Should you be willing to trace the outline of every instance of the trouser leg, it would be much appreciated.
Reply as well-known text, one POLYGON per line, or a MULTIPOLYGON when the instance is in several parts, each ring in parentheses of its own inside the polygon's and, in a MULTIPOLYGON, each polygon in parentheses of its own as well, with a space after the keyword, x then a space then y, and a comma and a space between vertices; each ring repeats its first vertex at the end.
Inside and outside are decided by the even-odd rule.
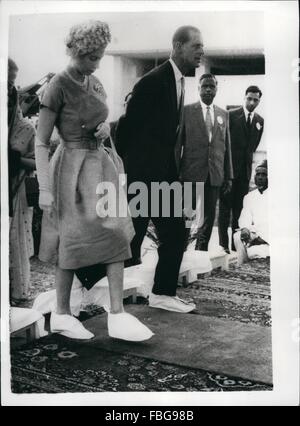
POLYGON ((248 193, 249 187, 249 182, 246 177, 242 178, 239 178, 234 180, 233 188, 232 203, 232 221, 231 225, 232 229, 232 249, 234 249, 234 240, 233 236, 235 231, 239 228, 238 222, 243 206, 243 202, 244 196, 248 193))
POLYGON ((212 230, 214 224, 216 205, 219 193, 219 187, 215 187, 210 185, 209 181, 206 181, 204 188, 204 221, 198 232, 197 237, 196 246, 196 250, 202 250, 207 251, 209 241, 211 236, 212 230))
POLYGON ((231 200, 231 194, 226 195, 222 194, 221 193, 219 200, 219 207, 218 226, 219 244, 225 249, 229 249, 229 244, 228 229, 230 222, 231 209, 232 205, 231 200))
POLYGON ((175 217, 165 218, 162 217, 158 218, 151 218, 154 224, 157 232, 160 243, 158 250, 159 257, 155 273, 154 282, 153 293, 161 295, 175 296, 178 280, 178 276, 184 251, 186 238, 186 231, 184 219, 181 217, 177 218, 175 217))
POLYGON ((132 258, 128 261, 125 262, 125 266, 129 266, 141 263, 141 247, 145 236, 147 231, 147 229, 149 222, 149 218, 139 217, 135 218, 132 218, 135 231, 135 235, 131 243, 132 258))

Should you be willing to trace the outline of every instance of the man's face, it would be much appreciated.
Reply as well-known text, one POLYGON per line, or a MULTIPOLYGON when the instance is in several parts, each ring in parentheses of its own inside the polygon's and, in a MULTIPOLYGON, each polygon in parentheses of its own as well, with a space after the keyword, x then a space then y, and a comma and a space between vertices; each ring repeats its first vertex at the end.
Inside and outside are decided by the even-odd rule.
POLYGON ((260 102, 260 97, 259 93, 250 92, 249 91, 245 97, 245 107, 249 112, 253 112, 260 102))
POLYGON ((202 36, 200 32, 191 30, 190 35, 189 41, 185 43, 180 44, 179 48, 179 52, 182 59, 187 69, 191 70, 199 67, 200 65, 201 59, 204 53, 203 48, 203 41, 202 36))
POLYGON ((199 82, 199 92, 202 102, 206 104, 206 105, 210 105, 213 101, 216 95, 217 91, 217 84, 214 78, 205 78, 199 82))
POLYGON ((260 191, 264 191, 268 186, 268 174, 266 169, 262 167, 258 167, 256 170, 254 179, 257 187, 260 191))

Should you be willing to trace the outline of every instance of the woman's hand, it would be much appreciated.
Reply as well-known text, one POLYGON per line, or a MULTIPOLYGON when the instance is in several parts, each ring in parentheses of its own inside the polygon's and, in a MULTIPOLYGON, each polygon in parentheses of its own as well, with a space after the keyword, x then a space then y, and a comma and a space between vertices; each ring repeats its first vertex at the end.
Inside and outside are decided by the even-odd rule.
POLYGON ((53 212, 54 204, 54 200, 52 195, 51 192, 43 190, 39 192, 39 206, 41 210, 45 211, 50 215, 48 216, 52 216, 53 212))
POLYGON ((101 142, 110 137, 110 127, 109 123, 105 122, 103 122, 98 125, 96 129, 97 130, 94 134, 94 135, 99 142, 101 142))

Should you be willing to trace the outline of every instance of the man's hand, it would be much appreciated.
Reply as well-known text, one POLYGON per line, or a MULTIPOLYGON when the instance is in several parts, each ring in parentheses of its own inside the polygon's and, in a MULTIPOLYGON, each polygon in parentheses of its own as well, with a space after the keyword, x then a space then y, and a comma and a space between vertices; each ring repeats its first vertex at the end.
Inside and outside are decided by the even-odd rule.
POLYGON ((232 188, 232 180, 228 180, 224 181, 224 182, 222 186, 222 191, 224 195, 226 195, 230 193, 232 188))
POLYGON ((249 242, 250 238, 251 235, 249 230, 246 228, 242 228, 241 231, 240 238, 242 242, 247 244, 249 242))

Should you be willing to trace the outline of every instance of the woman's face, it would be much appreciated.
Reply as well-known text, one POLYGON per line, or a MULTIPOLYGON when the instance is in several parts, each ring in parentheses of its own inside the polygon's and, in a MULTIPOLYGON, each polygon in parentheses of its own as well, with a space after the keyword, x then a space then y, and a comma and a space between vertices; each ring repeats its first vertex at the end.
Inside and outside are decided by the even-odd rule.
POLYGON ((15 83, 15 82, 17 75, 18 69, 14 67, 10 67, 9 65, 8 70, 8 83, 12 85, 16 84, 15 83))
POLYGON ((90 75, 94 73, 99 67, 99 65, 100 61, 104 54, 105 48, 100 48, 98 49, 85 55, 74 58, 74 64, 78 71, 82 74, 86 75, 90 75))

